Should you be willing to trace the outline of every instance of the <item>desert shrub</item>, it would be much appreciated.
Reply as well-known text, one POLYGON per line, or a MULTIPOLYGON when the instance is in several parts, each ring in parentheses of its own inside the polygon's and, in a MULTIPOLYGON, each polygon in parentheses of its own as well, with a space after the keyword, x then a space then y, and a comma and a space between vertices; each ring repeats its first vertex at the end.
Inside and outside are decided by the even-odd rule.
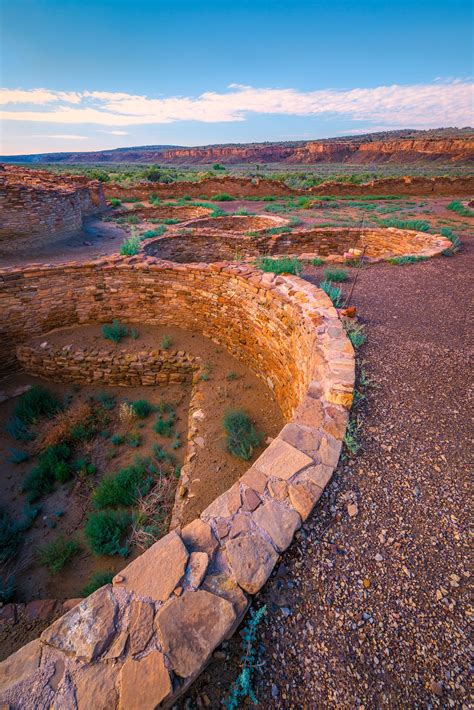
POLYGON ((265 210, 263 211, 275 214, 284 213, 288 211, 288 207, 286 205, 276 204, 272 204, 274 205, 269 205, 263 209, 265 210))
POLYGON ((42 438, 39 449, 44 449, 57 444, 73 440, 75 434, 81 431, 81 427, 91 427, 94 419, 91 403, 87 402, 76 401, 65 410, 58 412, 50 423, 42 438))
POLYGON ((317 257, 314 258, 309 260, 308 263, 313 266, 317 267, 321 266, 324 262, 324 259, 317 257))
POLYGON ((451 229, 445 227, 440 230, 440 233, 452 243, 452 246, 442 252, 444 256, 454 256, 454 254, 458 252, 461 247, 461 241, 459 237, 453 233, 451 229))
POLYGON ((17 524, 13 520, 8 512, 4 509, 0 509, 0 563, 4 563, 14 557, 17 552, 21 541, 20 532, 17 524))
POLYGON ((219 193, 211 197, 210 199, 215 202, 221 202, 225 201, 226 202, 235 200, 235 198, 226 193, 219 193))
POLYGON ((80 547, 76 540, 67 539, 61 535, 43 547, 39 552, 39 561, 41 565, 45 566, 54 573, 58 573, 73 556, 78 553, 80 547))
POLYGON ((72 470, 67 463, 71 452, 69 446, 63 442, 49 447, 42 451, 38 458, 38 462, 25 478, 22 489, 26 494, 28 502, 33 502, 44 495, 49 493, 53 490, 56 481, 62 483, 70 479, 72 475, 72 470))
POLYGON ((127 556, 129 549, 128 542, 124 539, 129 528, 133 520, 133 516, 127 511, 121 510, 100 510, 89 515, 85 528, 85 535, 88 546, 92 553, 96 555, 116 555, 127 556))
POLYGON ((34 385, 20 396, 13 412, 13 416, 26 426, 36 423, 41 417, 52 418, 62 407, 60 400, 52 393, 44 387, 40 385, 34 385))
POLYGON ((348 280, 348 272, 342 269, 332 268, 326 268, 324 271, 325 280, 332 282, 344 282, 348 280))
POLYGON ((284 274, 284 273, 297 275, 302 271, 302 266, 299 260, 294 257, 284 257, 275 259, 270 257, 262 257, 256 260, 256 266, 263 271, 278 274, 284 274))
POLYGON ((141 443, 141 436, 139 432, 134 431, 134 432, 129 433, 126 437, 126 444, 131 447, 133 448, 137 448, 141 443))
POLYGON ((447 205, 447 209, 456 213, 464 217, 474 217, 474 211, 466 207, 459 201, 453 201, 447 205))
POLYGON ((358 428, 355 420, 350 420, 348 424, 344 435, 343 442, 348 450, 352 455, 356 455, 360 449, 361 445, 358 440, 357 435, 358 428))
MULTIPOLYGON (((266 234, 270 236, 274 235, 287 233, 291 233, 292 229, 288 226, 284 226, 282 227, 278 227, 270 228, 265 231, 266 234)), ((252 235, 258 236, 258 231, 257 233, 253 233, 252 235)))
POLYGON ((115 407, 116 403, 115 397, 111 395, 106 392, 101 392, 94 395, 93 399, 100 404, 102 408, 108 411, 112 410, 115 407))
POLYGON ((364 326, 350 319, 344 321, 344 327, 347 334, 354 348, 357 349, 363 345, 366 340, 366 336, 364 330, 364 326))
POLYGON ((118 198, 110 198, 109 202, 112 207, 117 207, 121 206, 122 203, 120 199, 118 198))
POLYGON ((340 288, 335 286, 329 281, 325 280, 325 281, 320 282, 319 286, 328 296, 333 304, 335 308, 341 308, 343 301, 342 293, 340 288))
POLYGON ((169 412, 167 417, 164 417, 161 413, 153 426, 153 431, 159 435, 167 437, 171 437, 173 429, 175 422, 175 416, 173 412, 169 412))
POLYGON ((157 462, 162 463, 173 463, 174 459, 173 455, 167 452, 163 447, 158 444, 154 443, 152 446, 153 457, 154 456, 157 462))
POLYGON ((262 436, 257 432, 248 415, 242 410, 233 410, 226 413, 223 420, 223 426, 226 432, 226 448, 229 453, 243 460, 249 460, 255 448, 260 444, 262 436))
POLYGON ((143 419, 148 417, 154 410, 154 406, 146 400, 142 399, 141 400, 137 400, 131 403, 131 405, 138 419, 143 419))
POLYGON ((393 228, 412 230, 423 232, 428 232, 430 228, 430 224, 428 222, 421 220, 406 220, 393 219, 389 220, 380 220, 380 224, 386 227, 395 227, 393 228))
POLYGON ((236 710, 247 697, 252 704, 257 705, 257 699, 252 684, 254 674, 258 667, 258 647, 256 640, 258 627, 262 620, 266 612, 266 605, 255 611, 250 609, 250 617, 244 626, 241 632, 242 641, 241 645, 242 651, 242 655, 240 663, 242 669, 235 682, 231 685, 229 696, 222 701, 222 705, 228 710, 236 710))
POLYGON ((138 496, 146 493, 152 485, 153 479, 149 472, 149 461, 137 459, 134 464, 122 469, 116 474, 111 475, 104 477, 94 492, 92 496, 93 503, 96 508, 101 509, 108 507, 132 506, 136 501, 138 496))
POLYGON ((130 333, 127 327, 119 322, 117 319, 114 319, 112 324, 104 324, 102 327, 102 334, 105 339, 113 341, 114 343, 118 343, 130 333))
POLYGON ((140 247, 140 239, 136 236, 131 236, 123 242, 121 246, 119 251, 120 255, 125 256, 132 256, 138 254, 140 247))
POLYGON ((172 339, 169 335, 165 335, 162 337, 161 344, 161 348, 165 350, 167 350, 171 347, 172 343, 172 339))
POLYGON ((11 448, 9 449, 10 453, 9 460, 10 463, 19 464, 29 460, 29 455, 27 452, 17 449, 11 448))
POLYGON ((20 421, 16 416, 12 415, 7 422, 6 426, 6 430, 11 437, 17 441, 27 442, 32 440, 34 437, 27 426, 20 421))
POLYGON ((427 261, 428 257, 419 255, 405 255, 403 256, 398 256, 388 259, 389 263, 395 265, 404 265, 411 264, 423 261, 427 261))
POLYGON ((216 164, 213 164, 213 170, 218 171, 225 171, 226 169, 226 167, 218 163, 214 163, 216 164))
POLYGON ((88 583, 84 587, 81 592, 81 596, 88 596, 104 585, 111 583, 114 576, 114 571, 100 571, 93 574, 88 583))
POLYGON ((114 434, 111 438, 111 442, 115 445, 121 445, 125 443, 125 436, 120 434, 114 434))

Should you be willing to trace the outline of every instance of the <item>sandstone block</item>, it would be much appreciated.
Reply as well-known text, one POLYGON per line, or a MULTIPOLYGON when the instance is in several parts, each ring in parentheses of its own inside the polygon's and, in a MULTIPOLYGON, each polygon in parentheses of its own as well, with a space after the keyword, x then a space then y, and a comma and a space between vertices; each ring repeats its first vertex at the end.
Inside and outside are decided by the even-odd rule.
POLYGON ((196 551, 191 553, 188 563, 185 577, 186 581, 190 588, 195 589, 199 587, 206 573, 209 561, 207 553, 196 551))
POLYGON ((258 525, 269 534, 276 548, 280 551, 285 550, 289 545, 295 532, 301 526, 301 521, 298 513, 282 504, 275 501, 267 501, 264 505, 259 507, 253 514, 253 518, 258 525))
POLYGON ((120 695, 119 710, 153 710, 172 693, 172 687, 170 675, 165 665, 165 660, 163 654, 157 650, 154 650, 141 659, 127 658, 121 670, 119 678, 120 695))
POLYGON ((286 442, 280 438, 276 438, 272 442, 253 465, 268 477, 272 476, 278 478, 286 480, 290 478, 305 467, 313 463, 313 459, 286 442))
POLYGON ((255 593, 261 588, 268 578, 279 556, 272 545, 259 535, 255 534, 248 534, 229 540, 225 549, 228 563, 237 582, 244 590, 251 594, 255 593))
POLYGON ((136 654, 144 650, 153 632, 153 626, 154 608, 150 603, 136 600, 131 602, 130 613, 129 631, 130 639, 130 643, 129 650, 132 655, 136 654))
POLYGON ((181 532, 181 537, 189 552, 195 551, 206 552, 211 559, 218 546, 218 542, 214 536, 211 528, 209 524, 198 518, 184 527, 181 532))
POLYGON ((319 447, 322 435, 319 429, 303 425, 299 423, 289 422, 280 432, 279 437, 296 448, 309 456, 313 459, 317 460, 319 447))
POLYGON ((241 506, 240 487, 239 483, 235 483, 231 488, 216 499, 205 509, 201 515, 201 518, 207 521, 212 518, 216 518, 220 517, 225 518, 232 516, 241 506))
POLYGON ((297 482, 289 486, 289 496, 291 504, 300 516, 303 521, 305 521, 311 512, 315 504, 323 492, 319 487, 311 483, 297 482))
POLYGON ((41 643, 39 638, 27 644, 11 655, 0 664, 0 702, 3 695, 14 686, 32 677, 39 667, 41 656, 41 643))
POLYGON ((82 668, 74 678, 74 682, 76 690, 76 698, 78 710, 109 710, 115 707, 117 699, 116 680, 117 672, 109 665, 101 663, 97 663, 82 668))

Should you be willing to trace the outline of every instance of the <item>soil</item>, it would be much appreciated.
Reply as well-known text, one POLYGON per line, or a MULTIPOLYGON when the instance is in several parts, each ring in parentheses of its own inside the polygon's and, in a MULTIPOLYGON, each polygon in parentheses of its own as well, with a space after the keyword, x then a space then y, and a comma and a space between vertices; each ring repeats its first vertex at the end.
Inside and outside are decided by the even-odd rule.
MULTIPOLYGON (((74 344, 91 348, 124 349, 134 352, 148 348, 159 349, 164 334, 172 339, 171 349, 181 350, 200 356, 207 369, 209 379, 200 383, 205 395, 202 407, 204 414, 199 433, 205 441, 204 449, 199 448, 194 463, 194 478, 185 510, 185 522, 192 520, 210 503, 244 473, 251 463, 234 458, 226 452, 222 421, 225 411, 234 408, 245 409, 264 437, 274 437, 284 424, 280 410, 267 386, 223 348, 198 333, 187 332, 178 328, 137 325, 138 339, 127 338, 119 344, 104 340, 99 324, 55 331, 31 342, 45 342, 57 346, 74 344), (229 373, 234 373, 231 380, 226 379, 229 373)), ((158 443, 175 456, 177 465, 182 465, 186 446, 171 452, 170 438, 160 437, 151 430, 156 417, 152 415, 142 422, 140 447, 132 448, 126 445, 115 447, 109 441, 98 437, 87 452, 99 471, 93 478, 62 486, 41 501, 41 513, 25 536, 21 561, 16 575, 17 585, 15 601, 27 601, 38 598, 75 598, 95 571, 103 570, 118 571, 142 550, 133 547, 128 560, 117 557, 93 557, 82 543, 80 555, 57 575, 38 565, 36 551, 59 534, 78 537, 81 542, 85 519, 91 508, 90 491, 106 472, 112 472, 131 464, 137 456, 150 456, 152 443, 158 443), (106 458, 106 451, 119 452, 111 461, 106 458)), ((161 387, 76 387, 47 382, 47 387, 62 396, 73 393, 74 401, 84 400, 100 391, 113 394, 118 401, 145 399, 156 405, 163 400, 173 405, 177 415, 176 431, 180 433, 182 441, 186 443, 190 386, 186 384, 161 387)), ((3 502, 15 519, 21 516, 25 502, 20 484, 33 462, 14 464, 8 462, 10 448, 25 449, 7 434, 2 425, 0 439, 0 476, 3 483, 3 502)), ((11 399, 0 405, 0 421, 7 422, 16 401, 11 399)), ((9 378, 9 386, 17 386, 38 380, 23 374, 9 378)), ((107 426, 110 435, 121 430, 115 409, 115 419, 107 426)))
MULTIPOLYGON (((264 589, 256 597, 254 606, 267 606, 267 615, 258 632, 255 646, 262 651, 255 683, 258 708, 282 710, 330 708, 334 710, 416 708, 467 708, 469 704, 469 532, 472 471, 472 391, 469 378, 474 351, 472 333, 472 295, 474 266, 474 240, 472 234, 463 238, 463 250, 453 258, 441 258, 403 267, 377 265, 361 270, 353 299, 368 339, 359 352, 359 383, 362 370, 373 385, 364 388, 365 400, 352 412, 359 425, 360 452, 354 457, 346 450, 326 491, 264 589)), ((179 710, 203 707, 219 708, 242 667, 239 633, 216 652, 211 665, 178 704, 179 710)), ((321 280, 323 270, 309 267, 303 276, 315 284, 321 280)), ((349 268, 350 281, 342 287, 346 295, 353 284, 354 270, 349 268)))

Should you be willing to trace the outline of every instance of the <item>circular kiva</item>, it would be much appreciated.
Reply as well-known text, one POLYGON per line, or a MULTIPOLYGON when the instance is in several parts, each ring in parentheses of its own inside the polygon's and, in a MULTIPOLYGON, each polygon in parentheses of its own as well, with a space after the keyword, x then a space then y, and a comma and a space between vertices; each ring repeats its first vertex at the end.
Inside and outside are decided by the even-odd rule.
POLYGON ((184 205, 151 205, 147 206, 133 207, 129 209, 125 209, 118 211, 114 209, 114 215, 135 215, 145 220, 150 219, 172 219, 181 222, 186 222, 190 220, 195 220, 211 213, 213 209, 200 206, 184 205))
MULTIPOLYGON (((143 249, 146 254, 166 260, 184 263, 249 259, 261 256, 293 256, 305 259, 320 257, 335 262, 363 257, 368 262, 382 261, 405 255, 424 257, 436 256, 452 246, 451 242, 439 234, 434 235, 416 231, 392 228, 333 228, 311 227, 313 228, 273 233, 264 230, 258 234, 235 234, 226 230, 195 229, 183 231, 175 230, 161 237, 144 242, 143 249)), ((212 219, 196 220, 195 224, 206 222, 212 222, 212 219)))
POLYGON ((230 232, 242 233, 251 232, 259 232, 270 229, 283 227, 288 224, 288 220, 280 217, 267 215, 225 215, 217 217, 206 217, 190 221, 182 226, 187 228, 200 229, 209 229, 230 232))
POLYGON ((0 273, 0 329, 0 374, 19 367, 15 354, 17 346, 58 327, 109 321, 116 316, 126 323, 174 324, 200 332, 221 344, 253 370, 273 390, 287 424, 239 480, 182 530, 173 530, 128 565, 112 582, 93 593, 46 629, 38 639, 26 645, 0 664, 0 702, 14 707, 97 707, 137 709, 170 706, 206 665, 215 648, 237 628, 248 606, 250 596, 263 586, 279 558, 319 498, 338 461, 352 399, 354 380, 354 352, 335 310, 325 293, 295 276, 275 276, 241 264, 179 265, 144 257, 113 257, 93 262, 8 269, 0 273))

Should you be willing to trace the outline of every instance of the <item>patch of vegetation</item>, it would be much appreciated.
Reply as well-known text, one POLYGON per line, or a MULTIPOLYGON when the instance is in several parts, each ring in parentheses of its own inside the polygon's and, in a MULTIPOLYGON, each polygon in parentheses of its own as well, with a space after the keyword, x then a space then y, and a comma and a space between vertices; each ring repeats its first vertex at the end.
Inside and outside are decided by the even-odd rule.
POLYGON ((226 448, 229 453, 241 459, 246 461, 250 459, 255 449, 261 443, 262 435, 258 433, 246 412, 242 410, 233 410, 226 413, 223 420, 223 426, 226 433, 226 448))
POLYGON ((335 308, 341 308, 343 303, 342 292, 340 288, 335 286, 329 281, 325 280, 325 281, 320 282, 319 287, 327 294, 335 308))
POLYGON ((140 241, 147 239, 161 236, 166 232, 166 228, 162 225, 154 229, 145 231, 140 237, 140 241))
POLYGON ((383 226, 387 227, 391 227, 399 229, 412 230, 422 232, 428 232, 430 228, 430 224, 423 220, 406 220, 393 219, 389 220, 380 220, 379 223, 383 226))
POLYGON ((166 417, 161 413, 153 426, 153 431, 158 434, 165 437, 171 437, 175 423, 175 416, 174 412, 169 412, 166 417))
POLYGON ((226 378, 229 382, 237 380, 237 374, 235 371, 231 371, 227 374, 226 378))
POLYGON ((241 646, 243 652, 241 657, 240 664, 242 669, 237 678, 230 688, 229 696, 221 702, 227 710, 236 710, 244 700, 248 699, 252 704, 257 705, 257 699, 252 684, 255 671, 259 669, 258 658, 258 649, 256 641, 258 627, 262 620, 266 612, 266 606, 262 606, 258 611, 250 610, 250 617, 244 626, 241 632, 242 641, 241 646))
POLYGON ((120 434, 113 434, 111 438, 111 443, 117 446, 125 443, 125 436, 120 434))
POLYGON ((464 217, 474 217, 474 211, 466 207, 459 201, 453 201, 447 205, 447 209, 456 213, 464 217))
POLYGON ((93 396, 93 400, 99 403, 104 410, 110 411, 116 406, 116 402, 115 397, 106 392, 100 392, 93 396))
POLYGON ((4 563, 15 556, 20 545, 21 540, 19 527, 13 520, 8 512, 4 509, 0 509, 0 563, 4 563))
POLYGON ((152 445, 152 449, 153 455, 158 463, 169 463, 171 464, 174 463, 174 459, 173 455, 168 453, 163 447, 156 443, 152 445))
POLYGON ((26 496, 28 501, 32 502, 49 493, 53 490, 56 482, 63 483, 72 477, 72 469, 68 463, 71 453, 69 446, 64 443, 49 446, 40 453, 37 463, 30 471, 25 478, 23 484, 22 489, 26 496))
POLYGON ((128 336, 129 332, 128 327, 122 324, 115 318, 111 324, 104 324, 101 330, 104 338, 113 342, 117 344, 123 339, 128 336))
POLYGON ((43 547, 39 553, 39 560, 40 564, 47 567, 51 572, 58 573, 66 564, 75 555, 79 552, 80 547, 76 540, 67 539, 61 535, 43 547))
POLYGON ((120 199, 112 197, 109 200, 110 205, 115 208, 121 206, 122 203, 120 199))
POLYGON ((131 236, 122 243, 119 253, 123 256, 133 256, 139 253, 140 247, 140 239, 136 236, 131 236))
POLYGON ((344 326, 346 333, 350 340, 354 348, 357 349, 363 345, 366 340, 366 336, 364 330, 364 326, 358 323, 352 319, 346 319, 344 322, 344 326))
POLYGON ((389 263, 395 265, 402 265, 413 264, 419 262, 425 261, 429 258, 425 256, 415 255, 406 255, 402 256, 398 256, 388 259, 389 263))
POLYGON ((226 193, 218 193, 210 198, 212 201, 217 202, 224 202, 233 201, 236 199, 235 198, 226 193))
POLYGON ((348 423, 344 436, 343 442, 348 450, 352 455, 356 455, 360 449, 361 445, 358 440, 357 435, 358 427, 356 421, 352 418, 348 423))
POLYGON ((313 266, 318 267, 324 264, 324 259, 317 257, 314 258, 309 260, 308 261, 307 263, 313 266))
POLYGON ((129 545, 126 539, 126 535, 133 521, 133 515, 127 511, 106 509, 98 511, 90 514, 86 523, 85 530, 85 535, 88 546, 92 553, 96 555, 113 555, 117 554, 124 557, 129 553, 129 545))
POLYGON ((270 257, 262 257, 256 260, 256 266, 263 271, 278 274, 289 274, 298 275, 301 273, 302 267, 301 262, 295 257, 284 257, 275 259, 270 257))
POLYGON ((28 426, 36 423, 42 418, 51 418, 62 409, 62 404, 56 396, 44 387, 40 385, 34 385, 20 396, 13 411, 13 417, 17 419, 23 425, 28 426))
POLYGON ((84 587, 81 592, 81 596, 85 597, 90 595, 98 589, 103 586, 111 583, 114 576, 114 571, 100 571, 93 574, 88 583, 84 587))
POLYGON ((347 271, 342 269, 332 268, 329 267, 324 270, 324 276, 326 281, 335 282, 343 282, 347 281, 349 277, 347 271))
POLYGON ((167 350, 171 347, 172 343, 172 338, 168 335, 164 335, 161 340, 161 347, 162 349, 167 350))
POLYGON ((144 419, 148 417, 151 413, 155 411, 154 406, 145 399, 140 399, 142 400, 137 400, 131 403, 132 408, 135 414, 138 419, 144 419))
POLYGON ((452 256, 460 250, 461 246, 461 241, 459 237, 453 233, 451 229, 447 227, 445 227, 440 230, 441 235, 447 239, 452 242, 452 246, 444 250, 442 253, 445 256, 452 256))
POLYGON ((134 504, 139 496, 145 494, 150 489, 153 482, 153 478, 150 474, 150 461, 137 459, 134 464, 122 469, 117 473, 104 477, 93 493, 92 498, 93 504, 97 509, 101 509, 109 507, 113 508, 130 506, 134 504))

